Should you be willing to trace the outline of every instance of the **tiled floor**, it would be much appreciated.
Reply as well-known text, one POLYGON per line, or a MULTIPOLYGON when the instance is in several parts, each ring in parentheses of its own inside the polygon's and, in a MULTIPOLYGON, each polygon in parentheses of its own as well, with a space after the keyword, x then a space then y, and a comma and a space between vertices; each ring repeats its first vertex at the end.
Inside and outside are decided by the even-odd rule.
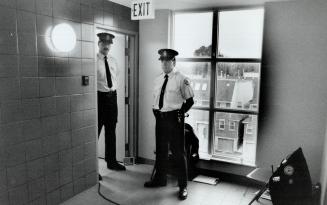
MULTIPOLYGON (((146 165, 140 165, 128 166, 126 172, 116 172, 106 169, 104 161, 100 160, 99 162, 100 172, 103 175, 104 179, 101 183, 101 192, 110 199, 122 205, 247 205, 251 200, 254 195, 253 194, 256 190, 252 188, 225 182, 221 182, 215 186, 193 182, 189 182, 188 185, 189 197, 184 201, 177 200, 177 193, 178 189, 176 179, 170 178, 166 187, 150 189, 145 189, 142 184, 149 179, 152 170, 152 166, 146 165)), ((90 189, 83 192, 71 199, 63 203, 62 205, 107 205, 112 204, 98 196, 97 190, 98 186, 95 186, 90 189)), ((273 204, 269 201, 260 198, 260 202, 254 202, 253 205, 271 205, 273 204)))

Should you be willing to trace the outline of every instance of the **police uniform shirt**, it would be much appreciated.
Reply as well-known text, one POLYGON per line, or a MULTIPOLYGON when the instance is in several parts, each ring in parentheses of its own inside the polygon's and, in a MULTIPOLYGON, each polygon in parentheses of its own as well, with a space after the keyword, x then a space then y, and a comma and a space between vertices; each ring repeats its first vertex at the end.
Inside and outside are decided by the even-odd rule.
POLYGON ((105 66, 104 55, 100 53, 98 53, 97 56, 97 87, 98 91, 105 92, 114 91, 116 90, 118 85, 117 78, 119 73, 117 68, 117 64, 116 61, 112 56, 108 55, 107 58, 108 63, 112 81, 112 86, 110 89, 108 86, 106 75, 106 70, 105 66))
MULTIPOLYGON (((162 109, 159 111, 166 112, 180 109, 185 101, 185 100, 189 98, 194 97, 194 94, 190 84, 190 82, 188 78, 178 71, 172 71, 168 74, 168 80, 164 94, 163 105, 162 109)), ((154 85, 154 90, 153 94, 154 100, 153 105, 153 109, 159 109, 159 100, 161 91, 165 78, 166 73, 162 72, 155 80, 154 85)))

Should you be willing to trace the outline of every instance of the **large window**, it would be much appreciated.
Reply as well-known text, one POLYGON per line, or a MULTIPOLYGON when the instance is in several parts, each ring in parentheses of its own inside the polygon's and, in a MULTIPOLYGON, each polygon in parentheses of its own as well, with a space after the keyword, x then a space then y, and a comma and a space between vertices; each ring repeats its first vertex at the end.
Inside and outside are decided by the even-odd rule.
POLYGON ((175 34, 174 39, 175 47, 179 49, 179 57, 195 57, 193 58, 210 57, 211 55, 211 49, 206 48, 211 45, 212 41, 212 30, 213 12, 202 12, 200 13, 175 13, 175 34))
POLYGON ((174 47, 180 54, 177 59, 177 69, 189 77, 195 94, 195 104, 185 121, 192 125, 200 141, 200 158, 218 160, 247 165, 255 165, 255 161, 257 142, 257 122, 259 111, 259 95, 261 60, 261 53, 263 29, 263 16, 264 10, 259 8, 236 9, 193 12, 178 12, 174 13, 173 43, 174 47))

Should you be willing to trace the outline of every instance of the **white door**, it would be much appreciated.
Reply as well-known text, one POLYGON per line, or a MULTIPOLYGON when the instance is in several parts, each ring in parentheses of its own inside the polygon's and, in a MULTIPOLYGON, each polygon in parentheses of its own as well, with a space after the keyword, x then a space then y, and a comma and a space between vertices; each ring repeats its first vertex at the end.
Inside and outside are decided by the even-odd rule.
MULTIPOLYGON (((116 156, 118 161, 122 161, 125 156, 125 140, 127 132, 126 129, 128 127, 126 124, 126 116, 125 99, 126 93, 125 95, 126 85, 127 81, 125 80, 126 76, 126 70, 125 49, 126 35, 110 31, 100 29, 96 29, 96 33, 105 32, 111 33, 115 36, 111 49, 109 53, 111 55, 116 59, 118 67, 119 72, 118 81, 117 95, 118 113, 118 121, 116 129, 116 156)), ((104 128, 103 128, 99 138, 98 147, 98 156, 104 159, 105 153, 104 128)), ((96 48, 98 48, 97 41, 96 42, 96 48)))

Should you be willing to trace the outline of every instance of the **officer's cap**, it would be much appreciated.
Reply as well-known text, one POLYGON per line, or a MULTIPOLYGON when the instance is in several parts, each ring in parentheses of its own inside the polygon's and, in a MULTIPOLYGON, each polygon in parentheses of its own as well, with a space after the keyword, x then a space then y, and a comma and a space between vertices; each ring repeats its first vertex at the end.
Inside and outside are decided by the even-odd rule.
POLYGON ((178 52, 172 49, 162 49, 158 50, 158 53, 160 56, 159 60, 171 60, 175 58, 176 55, 177 57, 178 53, 178 52))
POLYGON ((102 32, 104 33, 98 33, 97 36, 99 37, 99 41, 101 41, 105 43, 109 43, 111 44, 113 43, 112 39, 116 38, 115 37, 113 34, 102 32))

